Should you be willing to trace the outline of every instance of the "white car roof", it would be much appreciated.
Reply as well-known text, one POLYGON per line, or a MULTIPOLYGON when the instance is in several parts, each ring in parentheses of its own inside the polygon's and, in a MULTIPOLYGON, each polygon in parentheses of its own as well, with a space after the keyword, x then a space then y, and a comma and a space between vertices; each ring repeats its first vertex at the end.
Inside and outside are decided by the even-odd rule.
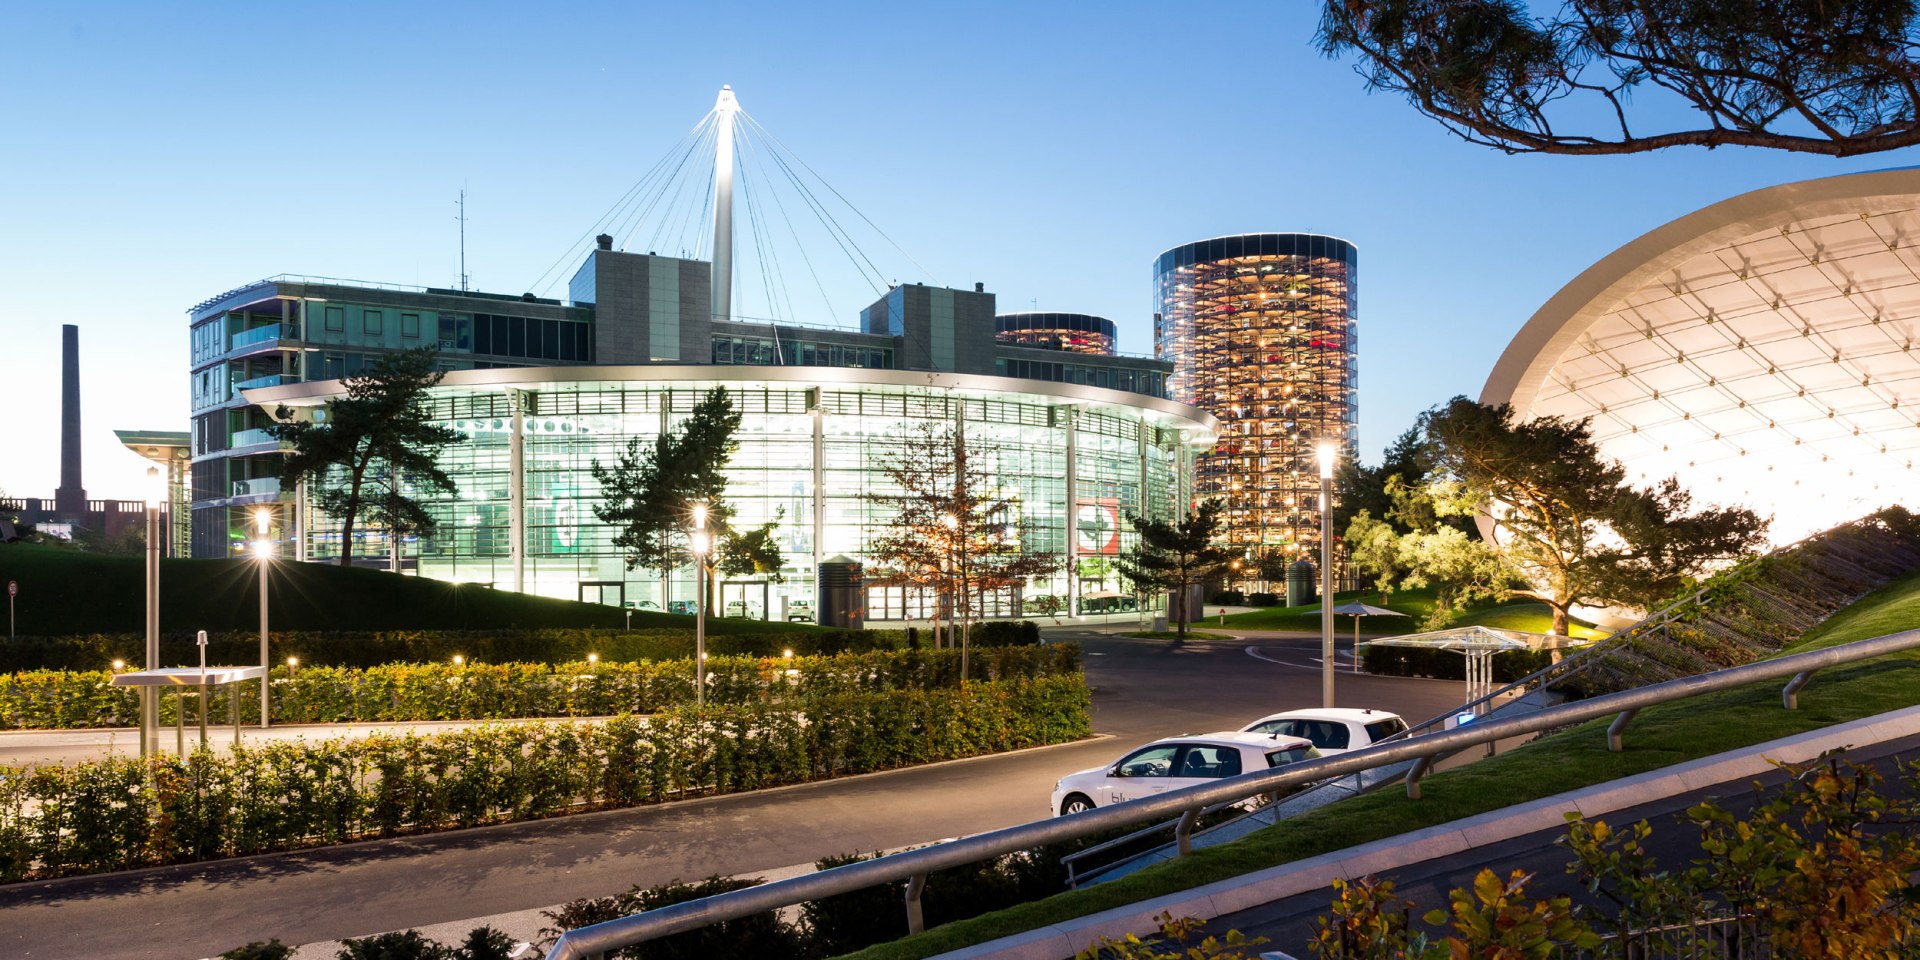
POLYGON ((1167 743, 1204 743, 1266 749, 1312 747, 1311 741, 1298 737, 1278 737, 1265 733, 1252 733, 1241 731, 1222 731, 1211 733, 1163 738, 1148 745, 1167 743))
POLYGON ((1304 708, 1268 715, 1257 720, 1247 726, 1279 719, 1309 719, 1332 720, 1347 722, 1370 723, 1391 719, 1399 719, 1398 715, 1386 711, 1355 708, 1304 708))

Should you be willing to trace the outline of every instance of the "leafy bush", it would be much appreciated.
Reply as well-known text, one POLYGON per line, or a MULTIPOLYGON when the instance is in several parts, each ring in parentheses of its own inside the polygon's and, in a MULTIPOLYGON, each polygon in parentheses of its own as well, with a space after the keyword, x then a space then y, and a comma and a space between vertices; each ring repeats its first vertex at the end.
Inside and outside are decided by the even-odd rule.
POLYGON ((1031 621, 987 621, 973 625, 970 630, 969 645, 977 647, 999 647, 1036 646, 1040 645, 1039 626, 1031 621))
MULTIPOLYGON (((738 919, 723 921, 699 929, 607 953, 607 960, 704 960, 711 957, 751 957, 772 960, 801 960, 807 956, 804 931, 782 920, 775 910, 738 919)), ((568 930, 645 911, 759 885, 764 879, 732 879, 715 876, 690 885, 676 881, 654 888, 635 887, 626 894, 573 901, 543 915, 554 925, 540 932, 547 946, 568 930)))
POLYGON ((1269 592, 1256 592, 1247 595, 1247 604, 1254 607, 1273 607, 1280 603, 1279 595, 1269 592))
MULTIPOLYGON (((361 669, 302 665, 295 671, 281 665, 273 670, 273 720, 280 723, 306 723, 528 718, 649 713, 691 703, 694 689, 691 660, 676 661, 537 663, 391 664, 361 669)), ((820 694, 892 689, 931 689, 958 684, 960 657, 957 651, 905 650, 791 658, 709 657, 707 699, 727 704, 788 700, 820 694)), ((132 688, 112 688, 108 672, 31 671, 0 677, 0 730, 132 726, 138 723, 137 695, 132 688)), ((1074 644, 988 648, 976 651, 969 661, 970 679, 989 680, 1060 675, 1079 670, 1079 652, 1074 644)), ((211 722, 229 723, 227 695, 209 696, 211 722)), ((239 697, 242 721, 258 722, 258 697, 239 697)), ((162 697, 163 722, 173 723, 174 698, 162 697)))
POLYGON ((264 942, 256 941, 220 954, 216 960, 287 960, 293 956, 294 948, 283 944, 277 938, 264 942))
MULTIPOLYGON (((1375 675, 1465 680, 1465 657, 1457 652, 1422 648, 1369 645, 1363 650, 1363 663, 1366 671, 1375 675)), ((1504 683, 1520 679, 1547 666, 1551 659, 1551 651, 1512 651, 1493 654, 1492 661, 1494 680, 1504 683)))
POLYGON ((66 766, 0 766, 0 882, 116 870, 527 819, 797 783, 1077 739, 1090 734, 1088 689, 1080 674, 970 683, 966 687, 825 692, 785 705, 762 701, 668 710, 643 718, 625 714, 600 723, 553 722, 486 726, 443 734, 278 742, 177 756, 109 757, 66 766))
POLYGON ((455 960, 451 949, 425 937, 413 929, 342 941, 342 948, 336 955, 337 960, 455 960))
POLYGON ((1211 605, 1217 605, 1240 606, 1247 605, 1247 595, 1241 590, 1221 590, 1208 598, 1207 603, 1211 605))

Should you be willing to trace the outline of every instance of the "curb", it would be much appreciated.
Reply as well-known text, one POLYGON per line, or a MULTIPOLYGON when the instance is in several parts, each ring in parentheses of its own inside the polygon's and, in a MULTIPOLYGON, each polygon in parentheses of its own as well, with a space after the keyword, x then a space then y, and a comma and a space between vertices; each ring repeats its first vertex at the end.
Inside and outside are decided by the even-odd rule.
POLYGON ((1566 812, 1591 818, 1704 787, 1771 772, 1774 761, 1799 762, 1812 759, 1829 750, 1890 741, 1920 734, 1920 705, 1868 717, 1559 794, 1220 881, 935 956, 932 960, 1059 960, 1089 948, 1100 938, 1152 934, 1157 928, 1154 918, 1164 912, 1207 920, 1325 888, 1335 879, 1353 879, 1461 852, 1473 847, 1564 825, 1566 812))

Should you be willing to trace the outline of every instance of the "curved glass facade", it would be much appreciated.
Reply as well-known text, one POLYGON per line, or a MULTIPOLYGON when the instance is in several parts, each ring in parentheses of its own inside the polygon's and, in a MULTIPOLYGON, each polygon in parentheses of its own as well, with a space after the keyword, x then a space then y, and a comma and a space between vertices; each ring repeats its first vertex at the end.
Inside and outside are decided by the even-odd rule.
MULTIPOLYGON (((632 438, 645 444, 679 424, 706 390, 725 385, 743 416, 738 450, 730 465, 727 498, 742 528, 778 518, 783 583, 751 578, 717 584, 717 612, 778 620, 798 611, 792 601, 814 601, 817 564, 842 555, 856 560, 889 519, 865 498, 887 484, 882 467, 909 437, 931 423, 960 423, 976 456, 988 456, 1002 495, 1018 502, 1022 546, 1064 557, 1061 573, 989 599, 986 616, 1018 615, 1023 601, 1043 594, 1077 599, 1121 588, 1107 561, 1133 541, 1127 514, 1167 518, 1191 491, 1193 455, 1213 440, 1213 418, 1179 404, 1102 389, 986 376, 795 368, 629 367, 455 371, 432 394, 434 418, 469 438, 445 450, 439 461, 458 483, 458 493, 431 502, 439 533, 400 544, 404 566, 425 575, 571 599, 677 610, 694 597, 691 567, 676 571, 663 586, 658 570, 627 570, 609 528, 593 514, 601 496, 590 465, 613 462, 632 438), (518 502, 524 528, 511 522, 518 502)), ((918 619, 932 613, 931 598, 874 586, 867 595, 868 620, 918 619)), ((305 560, 339 556, 339 524, 309 511, 299 552, 305 560)), ((340 388, 337 382, 293 385, 259 396, 261 404, 318 405, 340 388)), ((355 556, 389 556, 384 532, 356 535, 355 556)))
POLYGON ((1357 453, 1357 250, 1345 240, 1312 234, 1253 234, 1206 240, 1173 248, 1156 259, 1154 278, 1156 354, 1175 365, 1168 389, 1172 398, 1213 413, 1222 423, 1218 445, 1196 465, 1197 496, 1222 499, 1230 541, 1250 549, 1318 550, 1320 522, 1316 444, 1331 437, 1349 459, 1357 453))
POLYGON ((1084 314, 1049 312, 1018 312, 994 317, 996 340, 1003 343, 1017 344, 1080 353, 1109 356, 1116 354, 1117 332, 1114 322, 1105 318, 1084 314))

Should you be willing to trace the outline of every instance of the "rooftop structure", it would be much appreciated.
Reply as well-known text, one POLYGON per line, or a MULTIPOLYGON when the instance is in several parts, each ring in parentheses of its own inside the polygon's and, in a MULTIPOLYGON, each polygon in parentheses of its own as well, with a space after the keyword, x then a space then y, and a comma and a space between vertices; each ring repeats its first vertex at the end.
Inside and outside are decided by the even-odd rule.
POLYGON ((1117 332, 1114 322, 1105 318, 1085 314, 1035 311, 1000 314, 994 318, 996 340, 1002 343, 1026 345, 1069 352, 1108 356, 1116 354, 1117 332))
POLYGON ((1698 502, 1743 505, 1774 517, 1771 538, 1781 544, 1906 498, 1920 485, 1920 353, 1920 240, 1920 169, 1905 168, 1790 183, 1743 194, 1676 219, 1623 246, 1572 280, 1528 321, 1502 355, 1481 393, 1483 403, 1511 403, 1518 415, 1589 418, 1602 452, 1623 462, 1637 484, 1677 475, 1698 502))

